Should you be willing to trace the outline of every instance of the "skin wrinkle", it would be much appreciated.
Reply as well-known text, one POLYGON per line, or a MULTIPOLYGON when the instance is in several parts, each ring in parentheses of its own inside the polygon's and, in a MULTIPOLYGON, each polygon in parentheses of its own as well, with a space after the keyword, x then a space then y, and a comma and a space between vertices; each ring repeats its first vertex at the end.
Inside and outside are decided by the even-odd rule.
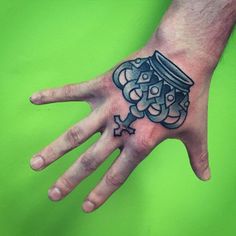
POLYGON ((125 178, 118 174, 114 174, 110 173, 106 175, 105 178, 106 182, 108 185, 112 185, 117 187, 122 185, 124 183, 125 179, 125 178))
POLYGON ((80 144, 83 139, 82 137, 84 137, 83 133, 82 128, 77 126, 78 127, 72 127, 69 131, 66 136, 66 138, 69 142, 71 146, 71 147, 75 147, 79 145, 80 145, 80 144))
POLYGON ((96 159, 91 156, 92 155, 88 153, 88 154, 85 155, 80 158, 81 160, 82 167, 84 168, 86 172, 94 172, 92 171, 96 170, 100 163, 96 161, 96 159))
POLYGON ((76 92, 74 90, 74 84, 67 84, 69 85, 65 85, 63 88, 65 96, 69 98, 67 99, 74 99, 77 97, 75 96, 76 92))
POLYGON ((59 188, 61 191, 63 195, 64 196, 70 192, 71 192, 71 191, 74 187, 74 183, 70 182, 68 178, 62 176, 58 182, 59 183, 57 183, 52 187, 59 187, 60 185, 60 188, 59 188))
POLYGON ((200 156, 197 156, 197 159, 194 158, 190 160, 193 162, 192 165, 194 170, 200 177, 204 175, 204 173, 209 167, 208 157, 208 153, 207 152, 203 152, 200 156))

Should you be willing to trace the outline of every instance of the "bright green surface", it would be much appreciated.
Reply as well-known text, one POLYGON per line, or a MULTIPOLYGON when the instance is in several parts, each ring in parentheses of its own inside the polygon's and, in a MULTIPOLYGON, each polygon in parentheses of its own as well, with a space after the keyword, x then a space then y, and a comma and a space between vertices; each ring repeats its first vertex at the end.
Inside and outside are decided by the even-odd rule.
POLYGON ((186 152, 182 144, 177 141, 165 141, 139 166, 126 183, 102 208, 91 214, 84 214, 80 208, 83 199, 89 191, 99 180, 114 158, 116 153, 95 173, 85 181, 68 197, 63 201, 55 204, 47 199, 47 189, 97 137, 96 136, 77 149, 58 161, 43 172, 35 173, 29 167, 28 162, 31 156, 50 142, 66 129, 89 113, 89 107, 84 103, 55 104, 43 106, 33 106, 27 101, 32 92, 44 88, 58 86, 68 83, 88 80, 107 70, 123 58, 144 45, 165 11, 170 1, 145 0, 113 1, 55 0, 24 0, 20 1, 0 0, 0 96, 1 120, 0 145, 1 150, 0 165, 0 236, 46 236, 50 235, 83 236, 152 236, 156 235, 165 236, 236 236, 236 157, 236 125, 235 121, 236 113, 235 105, 236 101, 236 31, 231 37, 222 59, 215 72, 210 92, 209 115, 209 148, 213 179, 209 182, 201 182, 194 176, 189 165, 186 152))

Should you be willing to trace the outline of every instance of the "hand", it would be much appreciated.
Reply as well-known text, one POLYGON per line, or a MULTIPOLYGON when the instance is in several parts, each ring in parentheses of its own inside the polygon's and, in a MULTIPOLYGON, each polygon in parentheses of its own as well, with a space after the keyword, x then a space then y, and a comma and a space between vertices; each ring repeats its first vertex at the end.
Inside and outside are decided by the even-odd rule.
MULTIPOLYGON (((122 92, 113 81, 115 76, 113 72, 122 69, 122 65, 115 70, 109 72, 96 79, 85 83, 68 85, 61 88, 45 90, 34 94, 31 98, 32 103, 37 104, 43 104, 55 102, 74 101, 86 101, 92 106, 92 111, 90 115, 68 130, 56 140, 33 157, 31 161, 32 168, 36 170, 41 170, 69 151, 77 147, 96 132, 101 132, 102 134, 99 140, 94 144, 67 170, 63 176, 59 178, 49 191, 49 197, 53 200, 60 200, 73 190, 82 180, 92 172, 116 149, 120 149, 120 154, 114 163, 104 176, 102 180, 88 196, 83 206, 85 211, 90 211, 100 206, 115 190, 119 188, 129 175, 142 160, 162 141, 168 138, 177 138, 182 140, 187 147, 193 169, 201 179, 206 180, 209 176, 206 136, 207 101, 208 89, 207 85, 199 86, 196 82, 191 90, 190 95, 190 104, 188 114, 176 129, 165 128, 160 122, 159 117, 166 116, 165 108, 157 115, 154 122, 147 117, 138 118, 129 125, 124 125, 124 129, 128 127, 135 129, 135 133, 130 135, 128 131, 122 131, 122 128, 116 129, 119 125, 114 122, 114 116, 119 115, 122 121, 126 117, 129 112, 130 103, 123 97, 122 92)), ((146 58, 148 50, 143 49, 132 58, 146 58)), ((133 107, 138 107, 140 113, 147 108, 142 108, 144 99, 139 97, 140 102, 133 107)), ((136 63, 137 59, 128 61, 128 66, 136 63)), ((166 96, 167 92, 158 95, 158 98, 166 96)), ((146 62, 140 62, 140 69, 145 65, 146 62)), ((134 79, 136 75, 130 74, 134 79)), ((177 94, 173 94, 177 99, 177 94)), ((169 112, 172 109, 170 105, 169 112)), ((142 93, 141 97, 145 97, 142 93)))
MULTIPOLYGON (((193 171, 200 179, 205 180, 210 179, 207 144, 207 114, 208 94, 211 76, 216 65, 230 31, 230 22, 225 26, 222 40, 217 40, 220 46, 215 52, 211 43, 217 41, 208 36, 209 32, 205 33, 206 40, 202 43, 204 31, 199 39, 194 36, 194 42, 188 34, 196 28, 193 23, 197 22, 193 16, 192 23, 187 25, 185 30, 179 26, 178 21, 185 14, 181 11, 182 7, 177 8, 177 13, 173 14, 176 3, 173 4, 166 15, 160 27, 147 45, 115 68, 96 79, 85 83, 69 85, 60 88, 45 90, 32 95, 31 102, 35 104, 43 104, 55 102, 74 101, 87 101, 93 110, 90 115, 72 127, 52 143, 34 156, 31 160, 31 167, 35 170, 41 170, 71 150, 77 147, 95 133, 99 131, 102 135, 99 140, 88 149, 53 185, 49 191, 49 197, 53 200, 60 200, 72 191, 81 181, 98 167, 114 150, 119 149, 121 153, 99 183, 86 198, 83 204, 84 211, 90 212, 102 205, 111 194, 120 187, 135 168, 159 143, 168 138, 174 138, 182 140, 187 149, 193 171), (164 54, 161 60, 165 69, 158 77, 150 66, 150 58, 157 50, 164 54), (142 72, 148 72, 141 79, 148 79, 151 75, 151 82, 138 81, 142 72), (211 54, 207 55, 205 47, 209 44, 211 54), (149 87, 159 82, 152 92, 149 87), (174 36, 173 32, 180 32, 174 36), (177 26, 172 23, 177 21, 177 26), (131 79, 135 81, 130 83, 131 79)), ((191 15, 195 13, 193 9, 191 5, 191 15)), ((206 4, 202 0, 200 4, 206 4)))

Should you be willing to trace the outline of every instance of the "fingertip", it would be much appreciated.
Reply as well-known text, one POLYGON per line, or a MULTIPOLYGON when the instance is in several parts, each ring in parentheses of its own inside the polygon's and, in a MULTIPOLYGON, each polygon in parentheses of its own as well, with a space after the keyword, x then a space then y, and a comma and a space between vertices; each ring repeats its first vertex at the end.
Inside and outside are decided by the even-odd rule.
POLYGON ((36 93, 32 95, 29 99, 32 104, 41 104, 41 98, 40 100, 41 96, 37 93, 36 93))
POLYGON ((43 169, 44 165, 44 159, 40 156, 37 156, 33 157, 30 161, 30 166, 33 170, 38 171, 43 169))
POLYGON ((54 201, 58 201, 62 199, 62 194, 61 190, 57 187, 55 187, 53 188, 48 190, 48 196, 50 200, 54 201))
POLYGON ((29 100, 32 104, 33 102, 32 97, 30 95, 29 100))
POLYGON ((200 180, 205 181, 209 181, 211 178, 211 174, 209 166, 208 168, 207 168, 203 171, 204 172, 200 174, 196 173, 197 176, 200 180))
POLYGON ((92 202, 88 200, 87 200, 83 203, 82 208, 82 210, 86 213, 92 213, 90 212, 94 211, 95 208, 95 204, 92 202))
POLYGON ((206 181, 210 180, 211 178, 211 174, 209 166, 203 173, 203 180, 206 181))

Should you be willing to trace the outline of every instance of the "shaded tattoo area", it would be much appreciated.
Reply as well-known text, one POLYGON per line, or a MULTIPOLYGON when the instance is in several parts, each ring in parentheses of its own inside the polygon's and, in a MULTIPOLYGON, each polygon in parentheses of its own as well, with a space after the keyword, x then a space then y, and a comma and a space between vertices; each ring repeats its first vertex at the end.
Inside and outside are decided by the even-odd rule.
POLYGON ((182 125, 186 118, 189 105, 189 94, 190 88, 194 83, 184 72, 168 59, 156 50, 151 57, 143 58, 139 58, 122 63, 114 72, 112 77, 115 84, 122 92, 124 98, 130 103, 129 112, 126 117, 122 119, 119 114, 114 116, 114 120, 116 124, 116 128, 114 130, 114 136, 121 136, 123 132, 128 132, 130 135, 135 133, 135 129, 130 126, 135 120, 143 118, 146 116, 149 120, 155 123, 159 123, 163 126, 169 129, 176 129, 182 125))

